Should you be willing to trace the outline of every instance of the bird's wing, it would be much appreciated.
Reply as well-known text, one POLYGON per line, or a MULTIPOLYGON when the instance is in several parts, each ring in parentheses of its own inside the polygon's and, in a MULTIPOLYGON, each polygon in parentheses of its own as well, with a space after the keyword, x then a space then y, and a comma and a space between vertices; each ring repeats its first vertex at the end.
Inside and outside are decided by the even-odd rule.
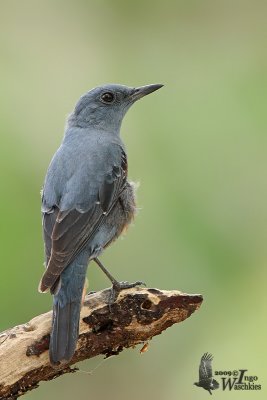
POLYGON ((48 260, 47 268, 40 282, 39 289, 41 292, 45 292, 55 284, 58 278, 63 271, 73 260, 86 244, 93 236, 98 228, 99 228, 118 199, 125 185, 127 176, 127 160, 125 152, 121 149, 121 156, 120 165, 114 165, 111 172, 107 173, 98 189, 97 200, 87 211, 83 212, 73 209, 65 211, 61 211, 56 207, 44 213, 43 218, 43 227, 46 252, 46 256, 48 260))
POLYGON ((52 234, 54 226, 56 222, 57 217, 59 210, 57 207, 53 207, 53 209, 43 213, 42 223, 43 229, 43 235, 45 246, 45 252, 46 260, 45 264, 47 267, 50 257, 51 257, 52 239, 52 234))
POLYGON ((208 353, 206 353, 202 356, 199 368, 199 381, 207 380, 211 378, 212 378, 212 368, 211 363, 213 359, 212 355, 208 353))

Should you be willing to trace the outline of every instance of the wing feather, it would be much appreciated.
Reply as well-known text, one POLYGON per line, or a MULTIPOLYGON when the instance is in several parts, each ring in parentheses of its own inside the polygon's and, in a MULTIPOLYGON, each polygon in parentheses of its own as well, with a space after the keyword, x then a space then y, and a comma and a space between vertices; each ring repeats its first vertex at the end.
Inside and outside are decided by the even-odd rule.
POLYGON ((48 263, 51 255, 52 243, 52 234, 59 210, 56 206, 48 213, 43 213, 42 223, 43 229, 43 234, 45 246, 46 265, 46 267, 48 263))
POLYGON ((212 368, 211 363, 213 359, 213 357, 211 354, 207 353, 206 353, 202 356, 199 368, 199 381, 208 380, 212 378, 212 368))

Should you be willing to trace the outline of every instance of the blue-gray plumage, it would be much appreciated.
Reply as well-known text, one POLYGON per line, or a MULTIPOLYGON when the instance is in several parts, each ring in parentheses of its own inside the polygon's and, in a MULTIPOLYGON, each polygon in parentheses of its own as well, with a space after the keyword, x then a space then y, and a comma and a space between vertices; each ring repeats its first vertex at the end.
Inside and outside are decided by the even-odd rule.
MULTIPOLYGON (((162 87, 162 85, 150 85, 138 88, 132 88, 121 85, 110 84, 93 89, 81 97, 68 120, 63 142, 52 159, 45 179, 42 196, 43 229, 46 258, 46 269, 39 286, 41 292, 51 291, 54 297, 52 330, 50 341, 50 360, 52 364, 62 361, 69 361, 74 353, 79 331, 79 322, 81 302, 87 267, 90 260, 94 259, 104 271, 103 266, 97 258, 106 247, 119 236, 132 220, 135 212, 134 186, 127 181, 127 158, 124 145, 119 135, 123 117, 134 102, 144 96, 162 87)), ((113 285, 121 286, 111 277, 113 285)))

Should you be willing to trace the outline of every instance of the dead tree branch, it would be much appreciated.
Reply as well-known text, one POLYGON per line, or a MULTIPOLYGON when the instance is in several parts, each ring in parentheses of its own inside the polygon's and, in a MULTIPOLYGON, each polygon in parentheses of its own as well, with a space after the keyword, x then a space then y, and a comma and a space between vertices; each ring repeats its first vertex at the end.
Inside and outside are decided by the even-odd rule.
POLYGON ((26 324, 17 326, 0 334, 0 400, 8 399, 13 400, 36 387, 40 381, 50 380, 66 373, 74 372, 78 369, 69 366, 81 361, 102 354, 106 357, 119 353, 125 348, 133 347, 140 343, 144 343, 174 324, 183 321, 199 308, 202 302, 202 296, 185 294, 178 291, 168 291, 144 288, 133 288, 121 292, 116 302, 109 308, 107 301, 109 294, 109 289, 87 295, 81 311, 80 334, 76 352, 70 363, 53 367, 49 364, 48 353, 51 323, 51 312, 37 316, 26 324))

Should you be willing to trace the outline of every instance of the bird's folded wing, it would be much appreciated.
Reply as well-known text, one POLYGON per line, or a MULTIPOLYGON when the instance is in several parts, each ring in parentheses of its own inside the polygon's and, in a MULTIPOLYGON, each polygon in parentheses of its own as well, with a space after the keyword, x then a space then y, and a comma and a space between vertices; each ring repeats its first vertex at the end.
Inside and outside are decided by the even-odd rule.
POLYGON ((45 243, 47 263, 47 268, 40 282, 39 289, 43 293, 53 286, 62 272, 72 261, 94 235, 97 230, 105 220, 107 215, 117 201, 126 183, 127 171, 127 165, 125 153, 123 152, 120 166, 114 166, 111 172, 106 175, 103 182, 98 191, 98 200, 87 211, 83 212, 76 209, 61 211, 56 207, 50 212, 43 213, 43 227, 45 243))

